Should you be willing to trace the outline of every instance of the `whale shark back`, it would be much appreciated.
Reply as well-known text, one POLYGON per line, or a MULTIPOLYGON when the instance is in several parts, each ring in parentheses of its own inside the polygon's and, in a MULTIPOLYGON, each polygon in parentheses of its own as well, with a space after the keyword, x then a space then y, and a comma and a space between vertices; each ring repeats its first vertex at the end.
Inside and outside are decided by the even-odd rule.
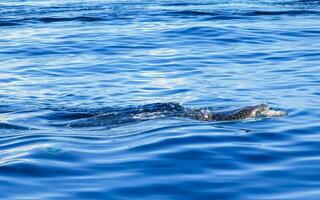
POLYGON ((73 113, 71 118, 69 113, 67 118, 63 117, 70 120, 58 120, 57 124, 54 121, 51 125, 59 126, 78 127, 90 127, 94 126, 115 127, 132 123, 160 118, 178 117, 189 118, 204 121, 231 121, 265 117, 277 117, 287 114, 283 111, 272 109, 266 104, 261 104, 226 110, 219 110, 211 108, 188 108, 181 105, 181 104, 168 102, 170 103, 157 103, 138 106, 119 108, 115 108, 105 109, 98 112, 92 113, 87 112, 86 115, 78 112, 80 118, 76 119, 77 113, 73 113))
POLYGON ((209 109, 200 108, 198 109, 186 109, 184 113, 182 115, 183 117, 187 117, 198 120, 209 121, 228 121, 241 120, 250 118, 269 117, 278 117, 286 115, 285 111, 278 110, 271 108, 266 104, 257 104, 259 105, 247 106, 235 109, 228 110, 222 111, 213 111, 209 109))

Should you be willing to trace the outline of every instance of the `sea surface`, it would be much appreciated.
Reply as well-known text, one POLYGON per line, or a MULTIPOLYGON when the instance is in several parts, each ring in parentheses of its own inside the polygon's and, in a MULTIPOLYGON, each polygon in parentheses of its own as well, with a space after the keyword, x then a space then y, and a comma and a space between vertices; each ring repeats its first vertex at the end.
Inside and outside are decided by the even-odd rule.
POLYGON ((133 199, 186 200, 191 199, 232 200, 320 200, 320 1, 292 0, 83 0, 0 0, 0 198, 29 200, 44 199, 105 199, 112 200, 133 199), (289 115, 282 117, 218 122, 168 116, 148 112, 144 107, 172 102, 191 109, 206 107, 218 110, 267 103, 271 106, 285 110, 289 115), (128 120, 126 115, 130 109, 138 109, 141 113, 128 120), (97 120, 94 116, 106 116, 97 120))

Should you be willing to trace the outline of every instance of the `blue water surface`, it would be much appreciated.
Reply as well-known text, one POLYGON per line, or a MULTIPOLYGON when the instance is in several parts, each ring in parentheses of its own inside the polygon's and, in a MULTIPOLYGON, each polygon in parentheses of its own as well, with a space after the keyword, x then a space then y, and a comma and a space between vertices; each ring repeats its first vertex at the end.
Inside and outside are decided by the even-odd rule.
POLYGON ((0 5, 0 199, 7 199, 180 199, 210 199, 219 200, 236 199, 257 200, 261 199, 316 200, 320 198, 320 5, 318 0, 192 0, 1 0, 0 5), (192 119, 175 117, 164 117, 125 123, 122 119, 111 117, 120 110, 157 102, 176 102, 191 108, 211 106, 218 109, 264 103, 284 109, 289 113, 286 117, 226 122, 197 121, 192 119), (96 122, 91 116, 107 111, 110 115, 103 121, 96 122), (67 125, 75 120, 85 122, 75 127, 67 125))

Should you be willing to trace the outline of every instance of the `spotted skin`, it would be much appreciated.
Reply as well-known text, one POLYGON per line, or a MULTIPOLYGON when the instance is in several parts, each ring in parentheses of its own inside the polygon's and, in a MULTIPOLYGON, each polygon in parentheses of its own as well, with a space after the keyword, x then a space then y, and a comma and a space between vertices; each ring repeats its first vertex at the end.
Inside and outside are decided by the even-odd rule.
MULTIPOLYGON (((271 109, 268 105, 264 104, 258 104, 260 105, 248 106, 237 109, 219 112, 213 112, 209 110, 203 109, 188 109, 187 107, 181 115, 183 117, 187 117, 198 120, 207 121, 230 121, 248 119, 248 118, 267 117, 268 115, 268 111, 272 110, 271 109)), ((280 112, 279 115, 280 117, 285 112, 280 112)))

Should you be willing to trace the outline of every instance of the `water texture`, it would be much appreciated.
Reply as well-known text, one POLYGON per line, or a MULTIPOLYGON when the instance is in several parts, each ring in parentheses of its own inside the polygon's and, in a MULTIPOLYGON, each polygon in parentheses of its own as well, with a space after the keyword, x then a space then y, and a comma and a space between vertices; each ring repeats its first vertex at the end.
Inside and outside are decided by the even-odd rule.
POLYGON ((203 199, 298 200, 302 199, 315 200, 320 196, 320 35, 320 3, 316 0, 260 0, 232 0, 180 1, 158 0, 154 1, 62 0, 7 0, 0 3, 0 199, 203 199), (165 104, 173 101, 189 109, 206 108, 221 110, 268 103, 272 107, 281 108, 288 112, 288 116, 281 117, 231 121, 204 121, 169 115, 158 110, 138 110, 158 103, 165 104), (131 110, 139 112, 129 116, 131 110))

